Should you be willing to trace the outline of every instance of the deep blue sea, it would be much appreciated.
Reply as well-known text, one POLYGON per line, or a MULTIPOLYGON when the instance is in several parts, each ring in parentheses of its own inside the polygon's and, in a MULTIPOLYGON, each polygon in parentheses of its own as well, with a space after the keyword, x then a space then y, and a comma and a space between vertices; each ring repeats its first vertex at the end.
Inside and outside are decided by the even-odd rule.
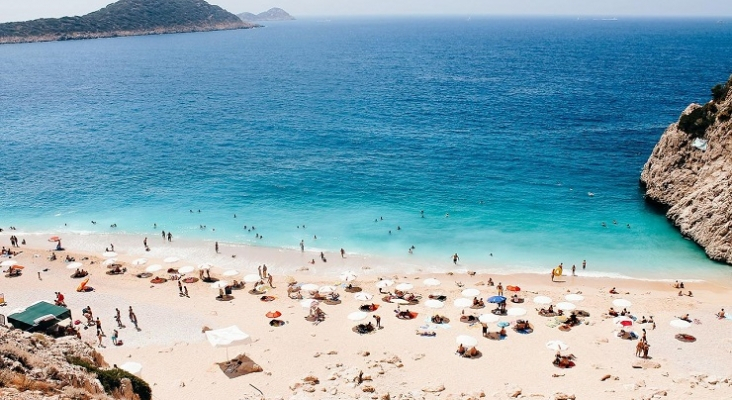
POLYGON ((689 103, 708 101, 712 85, 726 80, 732 71, 732 23, 676 19, 602 21, 589 19, 504 19, 471 17, 304 20, 270 24, 263 29, 0 46, 0 227, 17 226, 20 232, 119 232, 150 235, 164 229, 182 237, 295 249, 303 238, 307 247, 404 258, 427 268, 450 268, 452 253, 459 253, 462 265, 508 271, 547 271, 551 266, 588 263, 588 273, 663 278, 732 277, 729 267, 709 261, 696 245, 684 239, 664 217, 645 205, 638 183, 640 171, 663 131, 689 103))

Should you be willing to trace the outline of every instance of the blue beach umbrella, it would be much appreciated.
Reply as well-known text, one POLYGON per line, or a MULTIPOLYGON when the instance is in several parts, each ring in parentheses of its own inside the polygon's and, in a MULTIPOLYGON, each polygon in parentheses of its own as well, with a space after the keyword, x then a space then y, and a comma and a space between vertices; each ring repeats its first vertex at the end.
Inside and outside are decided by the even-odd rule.
POLYGON ((502 296, 493 296, 491 297, 490 297, 486 300, 490 303, 502 303, 506 301, 506 297, 502 296))
POLYGON ((497 326, 504 328, 510 326, 510 322, 505 321, 501 321, 497 323, 497 326))

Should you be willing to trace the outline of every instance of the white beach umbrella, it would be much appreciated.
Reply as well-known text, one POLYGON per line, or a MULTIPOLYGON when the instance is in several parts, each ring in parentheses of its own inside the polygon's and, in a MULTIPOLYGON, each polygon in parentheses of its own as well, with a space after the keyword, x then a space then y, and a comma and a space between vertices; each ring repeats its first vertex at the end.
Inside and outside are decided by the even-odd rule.
POLYGON ((423 284, 426 286, 438 286, 442 283, 437 279, 433 278, 428 278, 423 281, 423 284))
POLYGON ((358 292, 360 293, 356 293, 354 296, 355 299, 361 301, 367 301, 372 299, 373 298, 373 294, 368 293, 364 292, 358 292))
POLYGON ((356 312, 352 312, 348 314, 347 318, 352 321, 360 321, 366 319, 368 316, 368 312, 357 311, 356 312))
POLYGON ((397 290, 404 291, 410 290, 414 288, 414 285, 410 283, 406 282, 404 282, 399 284, 395 287, 397 290))
POLYGON ((564 302, 560 302, 555 306, 559 309, 565 311, 570 311, 576 309, 576 305, 572 304, 574 303, 564 302))
MULTIPOLYGON (((243 277, 244 282, 249 283, 253 283, 257 282, 261 279, 259 275, 255 274, 248 274, 243 277)), ((316 284, 316 288, 317 290, 317 286, 316 284)))
POLYGON ((507 315, 510 316, 522 316, 526 314, 527 310, 523 308, 517 307, 512 307, 514 308, 509 308, 507 311, 507 315))
POLYGON ((230 277, 235 276, 239 274, 239 271, 232 269, 231 269, 223 272, 222 275, 225 276, 230 277))
POLYGON ((489 313, 485 313, 487 314, 481 314, 478 318, 480 322, 485 323, 491 323, 496 322, 501 318, 497 315, 489 313))
POLYGON ((224 280, 220 280, 211 284, 211 288, 218 289, 224 288, 230 284, 226 281, 224 280))
POLYGON ((301 285, 301 290, 310 292, 313 291, 317 291, 319 288, 318 284, 308 283, 306 284, 301 285))
POLYGON ((209 270, 214 267, 213 266, 211 263, 202 263, 204 264, 199 264, 198 267, 199 270, 209 270))
POLYGON ((472 300, 467 298, 459 298, 455 300, 454 301, 454 306, 460 308, 466 308, 472 306, 473 304, 472 300))
POLYGON ((310 308, 311 306, 319 304, 319 303, 317 300, 313 299, 305 299, 300 301, 300 305, 304 308, 310 308))
POLYGON ((622 323, 623 322, 628 322, 628 321, 632 323, 633 321, 632 319, 626 316, 621 316, 613 318, 613 323, 617 325, 622 323))
POLYGON ((474 288, 467 288, 469 289, 464 289, 461 293, 462 296, 465 297, 477 297, 480 293, 480 291, 478 289, 474 288))
POLYGON ((566 350, 570 347, 569 346, 563 342, 558 340, 554 340, 546 343, 546 347, 551 350, 556 351, 562 351, 566 350))
POLYGON ((444 302, 438 301, 440 300, 431 299, 426 301, 425 301, 424 305, 429 308, 438 309, 444 307, 444 302))
POLYGON ((147 263, 147 259, 143 258, 139 258, 132 261, 132 265, 137 266, 143 265, 147 263))
POLYGON ((117 257, 118 254, 115 252, 108 251, 108 252, 101 253, 103 257, 108 258, 117 257))
POLYGON ((377 282, 376 285, 377 288, 384 288, 390 286, 394 284, 394 282, 393 280, 385 279, 377 282))
POLYGON ((67 264, 66 268, 69 269, 75 269, 83 267, 83 264, 80 262, 72 262, 68 264, 67 264))
POLYGON ((631 307, 632 303, 628 300, 624 299, 616 299, 612 302, 614 306, 619 307, 631 307))
POLYGON ((410 302, 404 299, 400 298, 396 298, 390 300, 391 303, 403 305, 410 304, 410 302))
POLYGON ((142 366, 142 365, 136 362, 131 362, 131 361, 123 364, 119 366, 119 368, 139 377, 141 376, 142 366))
POLYGON ((154 264, 149 266, 144 270, 147 272, 151 273, 156 272, 162 269, 162 266, 158 264, 154 264))
POLYGON ((682 328, 687 328, 691 326, 691 323, 687 321, 679 319, 675 319, 670 322, 670 324, 672 327, 679 328, 684 329, 682 328))
POLYGON ((340 279, 344 281, 349 282, 354 281, 357 277, 356 273, 352 271, 348 270, 350 271, 346 271, 340 274, 340 279))
POLYGON ((178 272, 181 274, 187 274, 192 272, 196 269, 192 266, 184 266, 180 268, 179 267, 178 272))
POLYGON ((465 347, 471 347, 476 346, 478 342, 477 338, 471 336, 465 335, 460 335, 456 337, 456 343, 461 345, 465 347))
POLYGON ((111 265, 118 262, 116 258, 111 258, 102 262, 101 265, 106 267, 107 266, 111 265))
POLYGON ((572 302, 580 301, 584 300, 584 297, 582 295, 576 294, 569 294, 565 296, 565 298, 566 300, 572 302))
POLYGON ((318 288, 318 292, 321 294, 327 294, 332 293, 337 291, 337 288, 333 286, 325 285, 327 286, 322 286, 318 288))
POLYGON ((166 263, 174 263, 179 261, 180 259, 177 257, 172 256, 165 258, 163 261, 166 263))
POLYGON ((16 260, 10 259, 11 260, 6 260, 1 263, 0 262, 0 266, 4 267, 8 267, 18 265, 18 263, 16 260))
POLYGON ((537 296, 532 300, 537 304, 550 304, 552 303, 552 299, 546 296, 537 296))

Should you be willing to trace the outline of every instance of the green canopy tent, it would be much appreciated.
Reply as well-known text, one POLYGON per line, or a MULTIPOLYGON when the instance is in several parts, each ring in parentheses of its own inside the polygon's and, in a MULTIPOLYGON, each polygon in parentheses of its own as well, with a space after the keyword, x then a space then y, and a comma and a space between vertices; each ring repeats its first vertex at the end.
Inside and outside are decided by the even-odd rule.
POLYGON ((45 301, 39 301, 24 309, 7 316, 7 321, 16 328, 21 329, 28 332, 43 331, 55 325, 63 320, 71 318, 71 311, 67 308, 54 305, 45 301))

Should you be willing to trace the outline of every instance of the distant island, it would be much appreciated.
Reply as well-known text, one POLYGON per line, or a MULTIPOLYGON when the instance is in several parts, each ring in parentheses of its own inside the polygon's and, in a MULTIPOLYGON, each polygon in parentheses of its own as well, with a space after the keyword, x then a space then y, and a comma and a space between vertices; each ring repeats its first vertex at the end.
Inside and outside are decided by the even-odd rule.
POLYGON ((83 16, 56 18, 46 18, 23 22, 0 23, 0 44, 57 41, 144 35, 196 32, 252 28, 261 26, 243 21, 235 15, 217 6, 210 4, 203 0, 120 0, 99 10, 83 16))
POLYGON ((248 12, 245 12, 237 15, 242 21, 251 22, 276 21, 282 21, 295 20, 295 18, 291 15, 282 9, 278 8, 271 8, 269 10, 256 15, 248 12))

